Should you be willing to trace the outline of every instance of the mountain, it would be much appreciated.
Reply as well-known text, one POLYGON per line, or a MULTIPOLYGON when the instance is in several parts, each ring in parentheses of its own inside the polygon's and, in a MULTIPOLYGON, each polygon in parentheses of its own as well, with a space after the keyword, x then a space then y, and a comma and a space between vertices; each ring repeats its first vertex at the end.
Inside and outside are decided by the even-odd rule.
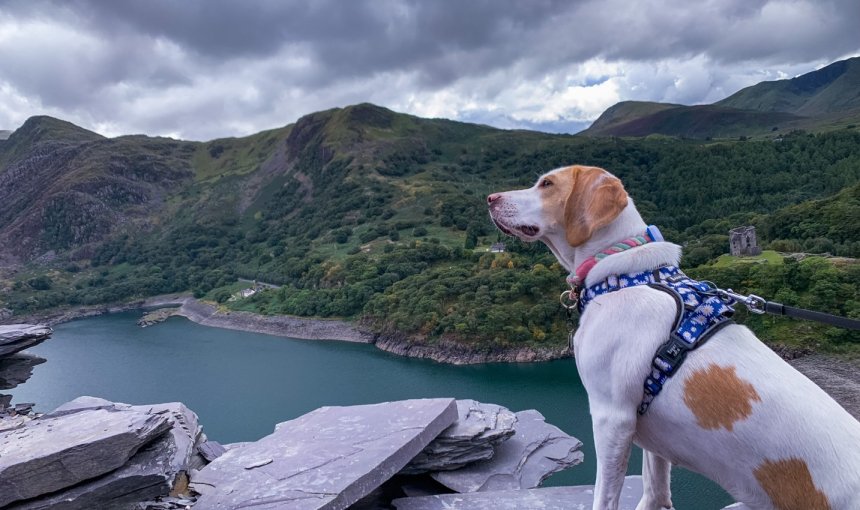
POLYGON ((5 140, 11 135, 12 131, 8 130, 0 130, 0 140, 5 140))
POLYGON ((767 112, 784 112, 802 116, 811 117, 860 109, 860 56, 846 60, 838 61, 820 69, 794 78, 775 81, 766 81, 744 89, 715 104, 726 107, 767 112))
POLYGON ((843 128, 856 128, 860 120, 860 56, 831 64, 821 69, 790 79, 763 82, 747 88, 711 105, 688 106, 671 104, 628 101, 619 103, 606 110, 583 134, 591 136, 620 136, 641 137, 651 135, 662 135, 702 139, 709 138, 731 138, 768 135, 781 136, 790 131, 800 129, 817 132, 843 128))
MULTIPOLYGON (((225 306, 266 313, 353 318, 394 339, 462 341, 491 350, 512 343, 542 348, 545 339, 566 337, 566 326, 549 295, 557 295, 564 282, 563 270, 543 246, 506 239, 506 254, 487 254, 488 245, 503 239, 486 216, 485 196, 491 192, 528 186, 544 171, 575 162, 604 166, 621 178, 646 220, 659 225, 669 239, 687 244, 700 262, 726 252, 728 230, 794 204, 829 197, 860 181, 860 133, 846 130, 817 135, 793 132, 780 140, 710 143, 683 140, 600 138, 505 130, 440 119, 422 119, 366 103, 309 114, 290 125, 244 137, 197 142, 142 136, 107 138, 56 119, 33 117, 0 145, 0 306, 22 314, 61 305, 95 305, 172 292, 191 291, 199 297, 226 303, 239 277, 283 286, 225 306)), ((859 248, 834 229, 833 252, 851 256, 859 248)), ((791 234, 790 240, 804 243, 821 230, 811 225, 804 234, 791 234)), ((672 110, 644 106, 657 115, 672 110)), ((831 222, 841 207, 819 220, 831 222)), ((775 240, 762 235, 761 245, 775 240)))

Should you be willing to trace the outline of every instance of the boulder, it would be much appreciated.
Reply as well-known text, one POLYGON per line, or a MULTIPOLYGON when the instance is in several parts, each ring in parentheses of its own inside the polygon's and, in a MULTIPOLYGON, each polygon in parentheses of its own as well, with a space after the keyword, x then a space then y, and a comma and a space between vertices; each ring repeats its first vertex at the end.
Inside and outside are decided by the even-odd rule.
POLYGON ((202 434, 196 415, 181 403, 172 403, 142 406, 131 406, 93 397, 81 397, 61 406, 49 415, 54 419, 66 420, 79 413, 108 412, 165 418, 170 425, 169 432, 142 448, 121 467, 99 477, 58 492, 14 504, 8 509, 21 510, 53 509, 58 510, 115 509, 128 508, 145 500, 152 500, 170 495, 187 494, 187 473, 189 464, 196 451, 196 441, 202 434))
POLYGON ((198 453, 208 462, 212 462, 219 457, 228 451, 223 445, 215 441, 205 441, 200 444, 197 449, 198 453))
POLYGON ((45 359, 34 355, 23 353, 17 353, 6 357, 0 358, 0 390, 12 389, 26 381, 32 374, 33 367, 40 364, 45 363, 45 359))
POLYGON ((444 431, 425 448, 401 473, 409 475, 435 471, 454 470, 475 462, 492 458, 496 445, 510 438, 514 433, 514 426, 517 419, 515 414, 502 406, 491 404, 483 404, 473 400, 457 400, 458 416, 457 422, 444 431))
MULTIPOLYGON (((522 490, 491 491, 463 494, 450 494, 396 499, 392 503, 397 510, 510 510, 533 509, 552 510, 591 509, 594 495, 593 486, 556 487, 522 490)), ((643 488, 641 476, 627 476, 623 487, 618 508, 620 510, 634 510, 642 496, 643 488)))
POLYGON ((546 423, 544 417, 534 409, 516 413, 515 435, 497 446, 495 455, 489 460, 478 462, 454 471, 445 471, 430 473, 433 478, 450 489, 460 493, 481 491, 535 488, 553 473, 580 463, 584 454, 579 450, 582 445, 581 441, 565 433, 556 427, 546 423))
POLYGON ((105 409, 113 411, 124 411, 132 409, 130 405, 121 403, 117 403, 97 397, 87 396, 81 396, 61 405, 49 413, 44 415, 44 418, 57 418, 63 416, 80 412, 80 411, 105 409))
POLYGON ((343 509, 361 499, 399 471, 437 436, 457 419, 457 408, 454 399, 419 399, 379 404, 344 407, 324 407, 293 420, 279 424, 274 433, 256 442, 229 450, 203 469, 192 475, 191 488, 200 494, 194 510, 228 509, 252 506, 256 509, 294 508, 299 509, 343 509))
POLYGON ((170 423, 167 417, 161 414, 146 414, 138 412, 120 412, 103 409, 89 409, 65 416, 35 419, 19 427, 0 432, 0 506, 56 491, 102 475, 123 466, 138 450, 169 429, 170 423))
POLYGON ((51 335, 52 331, 51 327, 26 324, 15 324, 13 325, 0 325, 0 357, 10 355, 38 344, 45 340, 51 335))

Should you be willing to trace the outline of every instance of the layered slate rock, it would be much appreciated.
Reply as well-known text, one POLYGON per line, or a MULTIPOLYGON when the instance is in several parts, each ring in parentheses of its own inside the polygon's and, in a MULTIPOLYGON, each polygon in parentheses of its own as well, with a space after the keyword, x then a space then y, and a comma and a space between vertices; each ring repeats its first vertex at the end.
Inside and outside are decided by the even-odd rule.
POLYGON ((15 324, 13 325, 0 325, 0 356, 6 356, 36 345, 42 342, 50 336, 52 332, 51 327, 26 324, 15 324))
POLYGON ((473 400, 457 400, 458 418, 456 423, 444 431, 419 454, 401 473, 410 475, 435 471, 454 470, 475 462, 492 458, 494 454, 496 445, 510 438, 514 433, 514 426, 517 420, 516 415, 504 407, 493 404, 483 404, 473 400))
POLYGON ((482 491, 535 488, 553 473, 580 463, 584 457, 580 449, 583 443, 552 425, 546 423, 544 417, 537 410, 528 410, 516 413, 515 435, 498 446, 495 454, 490 460, 478 462, 457 470, 437 472, 430 474, 434 479, 451 489, 461 493, 482 491))
POLYGON ((33 420, 20 427, 0 432, 0 506, 56 491, 102 475, 123 466, 137 451, 170 428, 170 422, 165 415, 134 412, 118 412, 105 409, 89 409, 65 416, 44 418, 33 420))
POLYGON ((143 415, 166 417, 170 424, 170 430, 139 451, 118 469, 92 480, 61 491, 10 506, 8 510, 75 509, 91 509, 128 508, 142 501, 184 493, 187 489, 187 469, 196 450, 195 445, 202 434, 196 415, 181 403, 171 403, 146 406, 131 406, 92 397, 81 397, 58 408, 50 415, 68 417, 77 413, 111 409, 116 413, 139 413, 143 415))
MULTIPOLYGON (((393 504, 397 510, 513 510, 532 509, 553 510, 592 509, 594 494, 594 486, 574 486, 572 487, 551 487, 538 489, 493 491, 463 494, 452 494, 396 499, 393 504)), ((630 476, 625 478, 618 508, 622 510, 634 510, 642 496, 643 488, 641 476, 630 476)))
POLYGON ((26 381, 32 374, 33 367, 45 362, 45 359, 37 356, 25 353, 17 353, 15 354, 0 358, 0 390, 12 389, 26 381))
POLYGON ((457 420, 457 408, 454 399, 419 399, 371 405, 343 407, 324 407, 293 420, 279 424, 274 433, 254 443, 229 450, 192 477, 191 489, 201 494, 194 510, 252 507, 259 510, 281 508, 308 509, 343 509, 365 496, 399 471, 440 433, 457 420))

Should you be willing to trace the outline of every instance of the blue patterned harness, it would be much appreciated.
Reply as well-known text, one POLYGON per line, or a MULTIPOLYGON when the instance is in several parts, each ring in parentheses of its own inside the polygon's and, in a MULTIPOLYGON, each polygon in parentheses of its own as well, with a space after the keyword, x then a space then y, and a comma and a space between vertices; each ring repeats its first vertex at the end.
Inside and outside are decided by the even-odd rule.
POLYGON ((675 373, 682 364, 688 351, 694 350, 703 344, 717 331, 723 327, 734 322, 731 318, 734 312, 730 305, 714 294, 712 284, 693 280, 688 277, 677 267, 668 265, 652 270, 629 274, 613 275, 598 283, 582 289, 579 294, 578 307, 581 314, 584 310, 585 306, 598 296, 631 287, 643 285, 665 292, 674 298, 678 306, 675 323, 667 341, 658 348, 652 361, 651 372, 645 380, 643 399, 638 409, 638 414, 643 415, 668 379, 675 373))

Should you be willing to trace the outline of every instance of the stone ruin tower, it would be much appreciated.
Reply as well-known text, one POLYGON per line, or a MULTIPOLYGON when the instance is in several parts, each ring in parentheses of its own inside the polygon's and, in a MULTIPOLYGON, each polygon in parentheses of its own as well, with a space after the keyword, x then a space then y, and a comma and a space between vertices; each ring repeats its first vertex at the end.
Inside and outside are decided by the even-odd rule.
POLYGON ((752 256, 761 254, 762 250, 757 243, 755 226, 740 226, 729 231, 730 241, 730 252, 732 256, 752 256))

